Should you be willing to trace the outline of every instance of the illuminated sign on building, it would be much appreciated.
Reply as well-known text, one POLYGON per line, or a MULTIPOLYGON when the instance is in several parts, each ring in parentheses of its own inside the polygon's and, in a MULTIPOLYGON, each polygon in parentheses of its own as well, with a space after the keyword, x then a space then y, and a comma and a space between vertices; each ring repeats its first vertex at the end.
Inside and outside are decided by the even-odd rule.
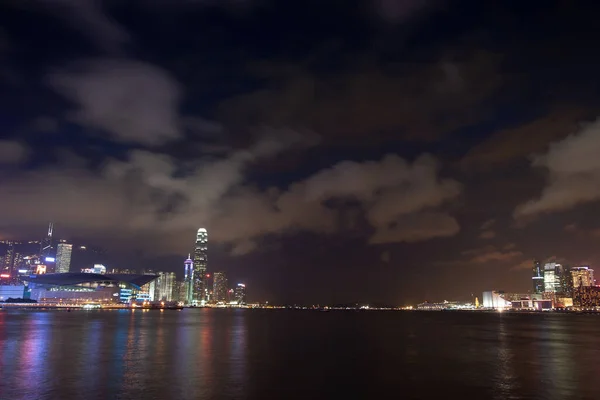
POLYGON ((46 257, 45 260, 47 262, 55 262, 55 258, 53 257, 46 257))

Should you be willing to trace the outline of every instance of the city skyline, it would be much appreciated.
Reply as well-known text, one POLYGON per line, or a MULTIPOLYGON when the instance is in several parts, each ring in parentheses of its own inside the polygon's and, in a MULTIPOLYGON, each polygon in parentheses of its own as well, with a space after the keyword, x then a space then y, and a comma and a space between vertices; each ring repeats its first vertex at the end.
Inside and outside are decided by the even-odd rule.
MULTIPOLYGON (((0 100, 4 113, 0 120, 0 240, 47 238, 48 222, 53 222, 52 237, 74 243, 95 244, 109 250, 98 262, 121 269, 181 271, 186 254, 196 257, 191 236, 201 227, 209 231, 209 270, 225 272, 232 283, 245 282, 255 297, 283 303, 306 302, 322 303, 379 301, 390 304, 414 303, 427 298, 462 298, 495 286, 522 292, 532 291, 531 258, 556 257, 573 265, 599 265, 600 196, 595 189, 600 170, 595 151, 600 145, 598 57, 590 50, 600 38, 593 19, 600 7, 592 3, 580 7, 564 2, 451 2, 447 0, 370 0, 282 2, 277 0, 209 1, 93 2, 61 1, 61 7, 40 1, 6 1, 0 4, 0 100), (44 34, 32 35, 31 25, 44 34)), ((71 266, 92 262, 73 245, 71 266)), ((206 291, 197 272, 197 293, 206 291)))

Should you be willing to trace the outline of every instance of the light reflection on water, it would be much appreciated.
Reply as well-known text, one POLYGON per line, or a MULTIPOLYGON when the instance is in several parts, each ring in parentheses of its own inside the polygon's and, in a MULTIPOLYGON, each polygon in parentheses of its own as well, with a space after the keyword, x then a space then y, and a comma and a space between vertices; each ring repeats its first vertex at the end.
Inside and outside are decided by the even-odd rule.
POLYGON ((0 399, 161 399, 371 398, 462 399, 600 399, 600 387, 596 386, 600 348, 596 344, 600 331, 600 316, 479 314, 461 313, 334 312, 328 313, 289 311, 196 309, 179 311, 108 311, 64 312, 0 311, 0 399))

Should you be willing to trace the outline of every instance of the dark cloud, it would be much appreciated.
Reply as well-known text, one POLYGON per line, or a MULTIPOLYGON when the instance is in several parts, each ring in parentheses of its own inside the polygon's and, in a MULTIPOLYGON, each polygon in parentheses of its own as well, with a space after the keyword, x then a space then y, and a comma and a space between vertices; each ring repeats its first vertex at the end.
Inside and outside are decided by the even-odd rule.
POLYGON ((481 232, 479 236, 480 238, 485 239, 492 239, 496 237, 496 233, 492 230, 486 230, 482 232, 481 232))
POLYGON ((0 140, 0 164, 18 164, 25 160, 29 152, 28 148, 20 142, 8 140, 0 140))
POLYGON ((469 169, 489 169, 502 166, 515 160, 524 159, 535 153, 544 151, 551 142, 564 137, 576 131, 582 120, 587 114, 586 110, 579 108, 571 108, 567 107, 553 109, 544 116, 529 122, 495 132, 488 138, 471 148, 462 160, 462 167, 469 169))
POLYGON ((498 58, 492 54, 475 53, 452 62, 445 60, 413 64, 407 63, 391 65, 387 67, 360 64, 354 68, 334 75, 324 75, 293 67, 277 66, 260 66, 261 74, 268 74, 271 78, 268 87, 227 99, 220 107, 221 119, 237 125, 259 124, 308 127, 335 141, 342 140, 346 143, 364 139, 366 135, 376 144, 383 138, 391 139, 432 140, 456 128, 474 123, 482 117, 482 100, 491 95, 499 86, 502 81, 501 75, 496 71, 498 58))
POLYGON ((111 52, 119 49, 120 46, 131 40, 129 33, 110 16, 103 7, 103 2, 100 0, 24 0, 23 2, 28 4, 41 6, 50 13, 56 17, 62 19, 83 34, 89 37, 98 47, 111 52))

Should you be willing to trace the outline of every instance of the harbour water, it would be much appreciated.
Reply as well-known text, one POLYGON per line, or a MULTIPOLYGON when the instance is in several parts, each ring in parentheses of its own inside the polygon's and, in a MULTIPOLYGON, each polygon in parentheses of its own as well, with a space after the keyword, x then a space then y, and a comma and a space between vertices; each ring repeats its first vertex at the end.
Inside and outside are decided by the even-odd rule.
POLYGON ((600 399, 600 315, 527 314, 440 312, 255 310, 245 309, 187 309, 179 311, 102 310, 68 312, 60 311, 0 310, 0 400, 65 399, 328 399, 333 398, 356 399, 397 398, 408 399, 600 399))

